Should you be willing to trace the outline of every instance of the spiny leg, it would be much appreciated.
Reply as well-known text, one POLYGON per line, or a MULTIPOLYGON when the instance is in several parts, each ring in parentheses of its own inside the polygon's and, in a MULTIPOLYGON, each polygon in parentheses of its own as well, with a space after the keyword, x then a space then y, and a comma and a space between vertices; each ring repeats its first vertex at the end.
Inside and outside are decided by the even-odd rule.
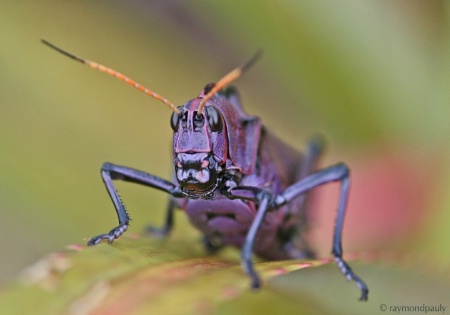
POLYGON ((130 218, 123 204, 113 183, 113 180, 121 180, 135 183, 155 188, 166 192, 170 194, 174 197, 182 197, 181 190, 176 185, 170 182, 153 175, 127 167, 115 165, 110 163, 105 163, 102 167, 101 172, 103 180, 112 201, 115 207, 119 222, 118 226, 114 228, 108 233, 99 235, 92 238, 88 241, 88 245, 95 245, 99 243, 103 240, 107 240, 110 242, 119 237, 127 230, 129 224, 130 218))
POLYGON ((254 265, 252 259, 253 247, 255 240, 256 236, 263 221, 267 212, 268 208, 269 194, 264 194, 259 204, 258 211, 247 234, 241 253, 241 263, 243 268, 245 272, 251 279, 251 288, 259 288, 261 284, 261 281, 257 273, 254 268, 254 265))
POLYGON ((342 231, 349 190, 349 170, 345 164, 340 163, 317 171, 285 189, 285 191, 269 200, 266 193, 260 188, 240 186, 231 189, 227 192, 227 196, 231 199, 239 199, 259 201, 260 207, 248 233, 242 252, 242 263, 245 271, 252 278, 252 287, 258 287, 260 283, 259 278, 253 267, 251 256, 254 241, 257 233, 267 211, 276 209, 285 204, 290 202, 298 196, 312 189, 328 183, 337 181, 341 182, 339 203, 337 213, 333 241, 333 248, 332 252, 341 271, 347 279, 355 281, 361 292, 360 300, 368 300, 368 288, 364 281, 354 273, 342 257, 342 231))
POLYGON ((176 204, 174 199, 170 198, 169 199, 167 207, 166 214, 166 215, 164 223, 162 227, 156 227, 152 225, 147 226, 144 231, 147 235, 148 234, 158 237, 165 237, 170 233, 173 228, 174 222, 174 211, 176 207, 175 204, 176 204))
POLYGON ((350 180, 348 176, 342 179, 340 189, 340 198, 338 210, 337 215, 335 220, 335 224, 333 238, 333 244, 332 253, 339 268, 344 275, 349 281, 351 280, 355 281, 361 292, 360 300, 364 301, 368 301, 368 288, 364 281, 352 271, 351 267, 346 263, 342 257, 343 253, 342 246, 342 233, 345 214, 347 204, 348 194, 350 186, 350 180))
POLYGON ((253 246, 258 232, 267 212, 274 208, 272 203, 273 199, 271 194, 259 187, 251 186, 238 186, 223 192, 228 198, 233 199, 247 200, 255 202, 258 208, 256 215, 247 233, 241 252, 241 264, 244 271, 251 279, 251 288, 259 288, 261 284, 260 278, 254 268, 254 265, 252 260, 253 246))
POLYGON ((112 201, 115 207, 119 222, 118 226, 113 228, 107 233, 96 236, 90 239, 87 244, 90 246, 95 245, 99 243, 103 240, 108 240, 110 243, 119 237, 128 229, 130 218, 115 188, 111 178, 111 175, 108 171, 104 170, 104 165, 101 172, 102 178, 112 201))
POLYGON ((338 266, 347 279, 355 281, 361 292, 360 300, 368 300, 368 287, 362 279, 356 275, 342 257, 343 253, 342 248, 342 231, 350 185, 349 170, 345 164, 340 163, 318 171, 310 175, 287 188, 283 193, 276 197, 275 201, 276 207, 283 205, 293 199, 297 196, 311 189, 333 181, 340 181, 340 195, 333 237, 333 246, 332 253, 334 256, 338 266))

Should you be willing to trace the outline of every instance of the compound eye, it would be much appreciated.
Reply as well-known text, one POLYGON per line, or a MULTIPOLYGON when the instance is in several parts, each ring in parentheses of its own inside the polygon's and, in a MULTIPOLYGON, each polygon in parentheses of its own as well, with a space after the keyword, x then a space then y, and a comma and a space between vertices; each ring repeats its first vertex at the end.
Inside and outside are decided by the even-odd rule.
POLYGON ((178 127, 180 118, 180 115, 175 112, 173 112, 171 116, 170 125, 174 132, 176 132, 178 131, 178 127))
POLYGON ((220 132, 223 128, 223 126, 222 117, 220 113, 215 107, 210 106, 205 108, 207 113, 209 128, 210 126, 211 131, 216 132, 220 132))

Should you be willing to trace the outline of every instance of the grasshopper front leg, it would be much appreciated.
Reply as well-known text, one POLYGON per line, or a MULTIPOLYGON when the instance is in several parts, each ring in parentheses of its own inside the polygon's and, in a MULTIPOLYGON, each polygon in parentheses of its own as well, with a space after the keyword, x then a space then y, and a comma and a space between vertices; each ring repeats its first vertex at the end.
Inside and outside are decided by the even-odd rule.
POLYGON ((238 199, 251 200, 257 203, 258 209, 255 217, 247 233, 241 252, 241 264, 244 271, 251 279, 251 287, 255 289, 261 287, 261 280, 254 268, 254 264, 252 259, 253 247, 257 234, 268 210, 272 209, 269 204, 272 200, 271 194, 261 188, 248 186, 238 186, 229 190, 227 194, 230 199, 238 199))
POLYGON ((103 240, 113 241, 122 235, 127 229, 129 225, 130 218, 113 183, 113 180, 121 180, 135 183, 155 188, 166 192, 170 194, 174 197, 182 197, 181 191, 177 185, 153 175, 124 166, 120 166, 109 163, 104 163, 101 170, 102 177, 111 199, 115 207, 119 222, 118 226, 110 230, 108 233, 99 235, 92 238, 88 241, 88 245, 95 245, 99 243, 103 240))
POLYGON ((355 281, 361 292, 360 300, 364 301, 368 299, 368 288, 364 281, 352 271, 350 267, 343 259, 343 252, 341 242, 343 225, 349 190, 349 170, 345 164, 340 163, 315 172, 309 175, 285 189, 280 195, 273 196, 257 187, 238 187, 232 188, 227 192, 230 199, 241 199, 252 200, 259 204, 258 211, 250 228, 243 246, 241 257, 244 270, 250 277, 252 281, 252 287, 256 288, 260 286, 260 280, 258 275, 254 269, 251 257, 254 242, 259 229, 267 212, 278 208, 312 189, 328 183, 338 181, 341 183, 340 190, 340 194, 334 230, 333 240, 332 253, 339 268, 347 279, 355 281))
POLYGON ((288 187, 284 192, 277 196, 275 202, 277 207, 289 202, 289 201, 306 192, 312 189, 327 183, 339 181, 340 183, 340 193, 334 229, 333 238, 332 253, 339 268, 347 280, 353 280, 357 285, 361 292, 360 300, 366 301, 368 298, 368 288, 364 281, 354 273, 348 264, 343 260, 342 239, 342 232, 350 185, 349 170, 347 166, 342 163, 338 163, 338 164, 319 170, 306 177, 294 184, 288 187))
POLYGON ((241 263, 243 268, 245 272, 251 279, 251 288, 259 288, 261 284, 261 281, 257 273, 254 268, 254 265, 252 259, 253 246, 256 236, 268 210, 269 210, 268 206, 270 195, 268 194, 262 194, 259 198, 259 206, 258 211, 247 234, 241 253, 241 263))

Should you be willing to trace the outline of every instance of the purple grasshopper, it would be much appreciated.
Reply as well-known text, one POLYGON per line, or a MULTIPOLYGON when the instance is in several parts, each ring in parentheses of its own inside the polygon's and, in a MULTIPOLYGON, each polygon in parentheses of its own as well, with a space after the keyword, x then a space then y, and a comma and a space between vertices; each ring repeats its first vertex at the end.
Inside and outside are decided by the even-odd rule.
POLYGON ((349 169, 345 164, 340 163, 315 171, 315 166, 323 148, 319 138, 311 140, 304 155, 285 144, 266 129, 258 117, 248 115, 242 108, 238 93, 227 84, 238 78, 257 58, 258 54, 245 64, 229 73, 215 84, 208 84, 197 97, 177 107, 164 98, 120 73, 97 63, 75 56, 44 40, 44 44, 75 60, 120 79, 168 105, 173 111, 170 122, 173 133, 173 159, 177 183, 128 167, 107 163, 102 166, 101 174, 118 216, 119 225, 107 233, 89 239, 88 245, 95 245, 104 240, 111 242, 119 237, 127 230, 130 219, 114 185, 113 180, 121 180, 151 187, 168 193, 170 197, 164 227, 151 230, 165 236, 171 231, 173 224, 173 213, 176 208, 183 209, 193 225, 203 233, 205 248, 212 253, 227 244, 241 249, 241 260, 244 271, 250 278, 253 289, 260 287, 261 281, 253 265, 252 254, 271 260, 303 258, 314 258, 313 253, 302 236, 305 224, 306 194, 312 189, 331 182, 340 182, 340 192, 332 246, 332 253, 339 268, 347 279, 355 281, 361 292, 360 300, 368 300, 368 286, 352 270, 342 257, 343 252, 341 243, 343 224, 349 191, 349 169))

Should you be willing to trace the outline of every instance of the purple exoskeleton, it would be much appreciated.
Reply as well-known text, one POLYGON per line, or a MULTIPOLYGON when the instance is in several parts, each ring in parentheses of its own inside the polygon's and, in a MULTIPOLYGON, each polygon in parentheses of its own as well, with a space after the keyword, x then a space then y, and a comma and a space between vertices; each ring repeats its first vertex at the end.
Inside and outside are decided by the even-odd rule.
POLYGON ((170 124, 174 133, 173 142, 173 158, 176 182, 172 182, 132 168, 106 163, 102 166, 101 174, 118 216, 119 225, 107 233, 91 238, 87 245, 95 245, 104 240, 111 242, 119 237, 128 229, 130 218, 115 188, 113 180, 122 180, 152 187, 168 193, 170 200, 165 223, 161 229, 153 229, 154 233, 165 235, 169 233, 173 225, 173 213, 176 208, 184 210, 193 225, 203 233, 205 246, 208 251, 216 251, 225 245, 230 245, 241 249, 242 266, 251 279, 252 288, 260 287, 260 279, 253 266, 252 253, 266 259, 273 260, 314 257, 302 234, 305 229, 306 194, 312 189, 331 182, 340 182, 340 192, 332 246, 332 252, 338 266, 347 279, 355 281, 361 292, 361 300, 368 300, 368 289, 363 280, 356 275, 342 257, 342 231, 349 190, 349 170, 345 164, 339 163, 316 171, 315 166, 322 150, 321 140, 317 138, 310 141, 304 154, 283 143, 266 129, 259 118, 245 113, 235 89, 225 87, 237 78, 255 61, 258 55, 242 66, 232 71, 216 83, 207 85, 198 97, 177 108, 166 99, 113 69, 73 55, 43 40, 44 44, 75 60, 120 79, 169 106, 174 112, 170 120, 170 124))

